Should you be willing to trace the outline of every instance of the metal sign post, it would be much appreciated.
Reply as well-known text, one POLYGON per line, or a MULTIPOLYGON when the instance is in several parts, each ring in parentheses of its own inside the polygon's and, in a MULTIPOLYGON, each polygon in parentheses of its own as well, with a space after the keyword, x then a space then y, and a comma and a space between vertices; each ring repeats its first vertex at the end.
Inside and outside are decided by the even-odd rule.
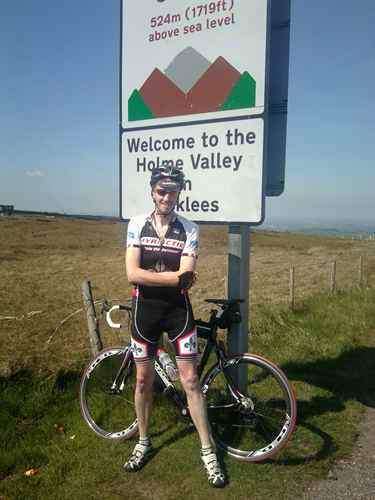
MULTIPOLYGON (((234 354, 248 351, 249 332, 248 328, 249 312, 249 284, 250 228, 249 224, 230 224, 228 231, 228 299, 235 299, 240 298, 244 300, 240 307, 242 319, 241 323, 232 325, 228 341, 228 349, 230 354, 234 354)), ((244 390, 247 386, 247 374, 246 369, 240 369, 235 371, 232 375, 237 381, 240 387, 244 390)))

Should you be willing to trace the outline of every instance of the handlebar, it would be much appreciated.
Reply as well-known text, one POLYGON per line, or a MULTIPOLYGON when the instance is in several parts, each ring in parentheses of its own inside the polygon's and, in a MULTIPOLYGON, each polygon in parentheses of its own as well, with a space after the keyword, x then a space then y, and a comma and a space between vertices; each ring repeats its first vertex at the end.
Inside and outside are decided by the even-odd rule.
POLYGON ((125 310, 129 312, 131 311, 131 306, 123 305, 119 304, 111 307, 110 306, 107 301, 105 301, 102 306, 102 313, 106 312, 106 320, 108 324, 111 328, 118 329, 122 328, 122 324, 113 322, 111 316, 112 312, 116 310, 125 310))
POLYGON ((112 311, 121 309, 120 308, 120 305, 113 305, 106 313, 106 320, 108 324, 111 328, 120 329, 121 327, 121 323, 114 323, 111 318, 111 315, 112 311))

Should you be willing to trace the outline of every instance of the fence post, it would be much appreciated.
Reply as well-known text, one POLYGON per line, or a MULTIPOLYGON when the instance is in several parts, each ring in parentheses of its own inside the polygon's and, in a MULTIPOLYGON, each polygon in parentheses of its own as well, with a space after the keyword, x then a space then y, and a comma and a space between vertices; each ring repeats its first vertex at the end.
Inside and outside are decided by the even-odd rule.
POLYGON ((289 307, 293 310, 294 310, 295 302, 295 270, 294 266, 290 266, 289 286, 289 307))
POLYGON ((332 263, 331 271, 330 284, 330 291, 332 294, 335 293, 336 289, 336 261, 335 259, 332 263))
POLYGON ((100 350, 102 350, 103 346, 100 335, 99 324, 97 318, 92 294, 91 285, 90 281, 84 280, 82 283, 81 288, 85 310, 86 310, 88 329, 90 343, 90 347, 92 358, 96 356, 100 350))
POLYGON ((363 257, 361 254, 359 261, 359 271, 358 273, 359 287, 363 287, 363 257))

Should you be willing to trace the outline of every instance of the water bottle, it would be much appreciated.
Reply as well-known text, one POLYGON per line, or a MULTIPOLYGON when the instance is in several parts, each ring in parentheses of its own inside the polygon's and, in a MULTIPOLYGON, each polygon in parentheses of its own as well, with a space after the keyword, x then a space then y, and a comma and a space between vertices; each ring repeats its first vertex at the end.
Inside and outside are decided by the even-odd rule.
POLYGON ((157 355, 160 362, 163 368, 166 372, 169 378, 173 381, 179 380, 178 379, 178 370, 173 361, 167 352, 163 349, 158 349, 157 355))

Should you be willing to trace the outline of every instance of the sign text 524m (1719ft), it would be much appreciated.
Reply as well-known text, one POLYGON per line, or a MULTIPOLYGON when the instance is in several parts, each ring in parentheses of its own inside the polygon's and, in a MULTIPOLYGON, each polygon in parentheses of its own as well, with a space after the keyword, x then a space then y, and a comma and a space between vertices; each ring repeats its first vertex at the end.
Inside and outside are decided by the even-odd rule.
POLYGON ((161 40, 166 40, 193 33, 225 27, 235 24, 235 14, 234 12, 235 0, 217 0, 201 4, 193 4, 187 7, 183 13, 173 12, 151 17, 149 23, 150 28, 153 30, 148 36, 149 43, 161 40))

